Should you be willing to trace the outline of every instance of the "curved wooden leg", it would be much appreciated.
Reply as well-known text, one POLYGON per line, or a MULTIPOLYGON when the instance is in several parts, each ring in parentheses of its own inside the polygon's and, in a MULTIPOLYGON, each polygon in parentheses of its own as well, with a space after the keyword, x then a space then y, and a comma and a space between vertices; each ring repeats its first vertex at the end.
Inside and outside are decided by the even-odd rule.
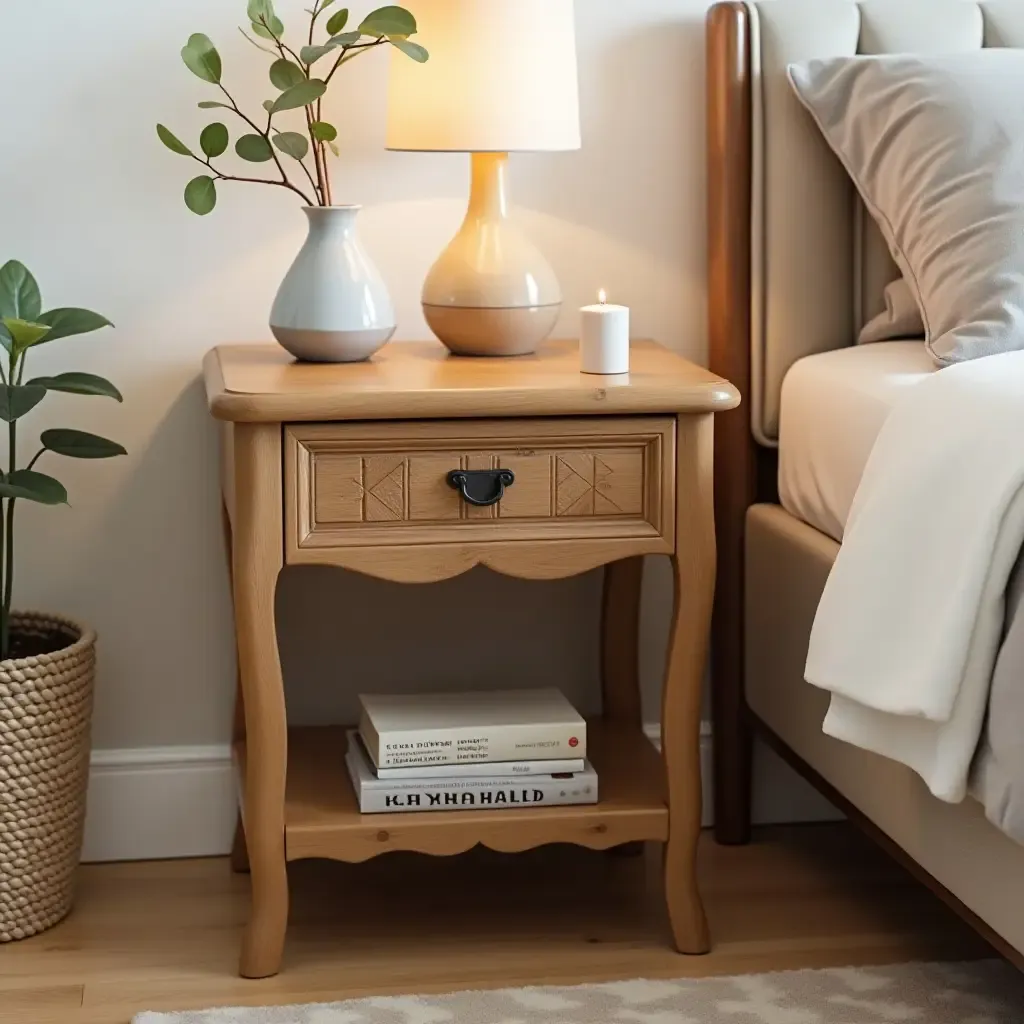
MULTIPOLYGON (((644 557, 630 557, 605 566, 601 630, 602 705, 605 718, 642 728, 642 712, 638 666, 639 650, 639 619, 644 557)), ((643 853, 644 843, 636 842, 610 848, 607 852, 614 856, 637 856, 643 853)))
POLYGON ((244 827, 240 812, 237 816, 236 825, 230 856, 230 863, 233 873, 248 874, 250 870, 244 827))
POLYGON ((677 436, 677 504, 674 614, 663 695, 662 720, 662 750, 666 770, 669 813, 669 836, 665 851, 665 880, 666 898, 675 944, 681 953, 706 953, 710 947, 708 928, 696 880, 696 856, 701 824, 700 726, 703 676, 705 670, 715 578, 715 540, 712 501, 713 419, 709 416, 679 416, 677 436))
POLYGON ((243 697, 247 752, 244 784, 245 834, 251 873, 252 911, 243 939, 240 968, 243 977, 258 978, 276 974, 280 967, 287 924, 289 898, 286 866, 284 813, 287 764, 287 732, 284 695, 276 635, 274 602, 278 576, 283 564, 283 542, 280 426, 259 424, 235 424, 235 518, 233 536, 233 583, 240 677, 243 697))

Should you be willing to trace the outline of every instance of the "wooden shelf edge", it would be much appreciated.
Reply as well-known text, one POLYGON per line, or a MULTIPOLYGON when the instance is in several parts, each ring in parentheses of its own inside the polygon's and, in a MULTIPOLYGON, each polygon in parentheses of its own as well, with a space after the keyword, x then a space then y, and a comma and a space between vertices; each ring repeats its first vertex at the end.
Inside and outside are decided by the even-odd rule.
MULTIPOLYGON (((359 863, 385 852, 401 850, 440 856, 456 855, 479 845, 501 852, 519 852, 557 842, 600 850, 638 841, 666 841, 668 837, 668 810, 664 798, 664 774, 660 756, 640 729, 595 720, 588 723, 589 754, 598 772, 601 798, 596 805, 490 810, 363 814, 359 813, 344 764, 344 727, 301 728, 289 730, 289 775, 286 808, 286 859, 324 858, 359 863)), ((235 749, 243 804, 246 748, 243 740, 235 749)))

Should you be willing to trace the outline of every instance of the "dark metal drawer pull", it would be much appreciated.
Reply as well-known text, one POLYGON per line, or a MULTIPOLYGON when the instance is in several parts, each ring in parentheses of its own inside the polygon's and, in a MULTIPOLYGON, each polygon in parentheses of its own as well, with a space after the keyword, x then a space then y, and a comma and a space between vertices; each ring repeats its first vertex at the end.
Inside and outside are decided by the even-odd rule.
POLYGON ((505 489, 515 483, 515 475, 510 469, 497 470, 451 470, 447 476, 447 482, 450 487, 459 491, 464 501, 476 507, 487 507, 495 505, 503 498, 505 489))

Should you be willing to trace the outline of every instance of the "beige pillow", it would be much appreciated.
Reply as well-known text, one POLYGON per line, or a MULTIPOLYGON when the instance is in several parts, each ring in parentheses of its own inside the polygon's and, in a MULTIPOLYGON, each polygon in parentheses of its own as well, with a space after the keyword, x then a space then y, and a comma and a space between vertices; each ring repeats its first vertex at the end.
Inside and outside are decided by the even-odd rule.
POLYGON ((885 287, 884 294, 885 308, 864 325, 858 338, 859 345, 899 339, 922 338, 925 332, 920 310, 911 290, 904 278, 899 278, 885 287))
POLYGON ((849 173, 885 237, 921 311, 928 348, 939 365, 1024 348, 1024 50, 986 49, 944 56, 899 55, 834 58, 789 66, 793 87, 849 173))

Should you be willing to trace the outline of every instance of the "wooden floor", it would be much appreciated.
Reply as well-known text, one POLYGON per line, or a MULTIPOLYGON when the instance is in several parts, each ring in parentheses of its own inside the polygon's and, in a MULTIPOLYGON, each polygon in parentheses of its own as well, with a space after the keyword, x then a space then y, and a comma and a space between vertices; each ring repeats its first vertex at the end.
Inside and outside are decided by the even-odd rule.
POLYGON ((635 977, 672 977, 923 959, 971 958, 993 954, 931 895, 848 826, 816 826, 763 831, 749 848, 720 848, 704 835, 700 872, 715 945, 711 956, 682 958, 667 948, 667 927, 658 898, 656 846, 640 857, 611 856, 573 848, 551 848, 511 857, 482 851, 444 860, 397 853, 359 867, 310 861, 292 866, 293 908, 284 972, 266 981, 242 981, 235 973, 241 924, 247 909, 247 878, 231 874, 225 860, 91 866, 83 869, 78 908, 64 924, 35 939, 0 947, 0 1022, 15 1024, 125 1024, 138 1010, 324 1001, 372 993, 420 992, 539 983, 567 983, 635 977))

